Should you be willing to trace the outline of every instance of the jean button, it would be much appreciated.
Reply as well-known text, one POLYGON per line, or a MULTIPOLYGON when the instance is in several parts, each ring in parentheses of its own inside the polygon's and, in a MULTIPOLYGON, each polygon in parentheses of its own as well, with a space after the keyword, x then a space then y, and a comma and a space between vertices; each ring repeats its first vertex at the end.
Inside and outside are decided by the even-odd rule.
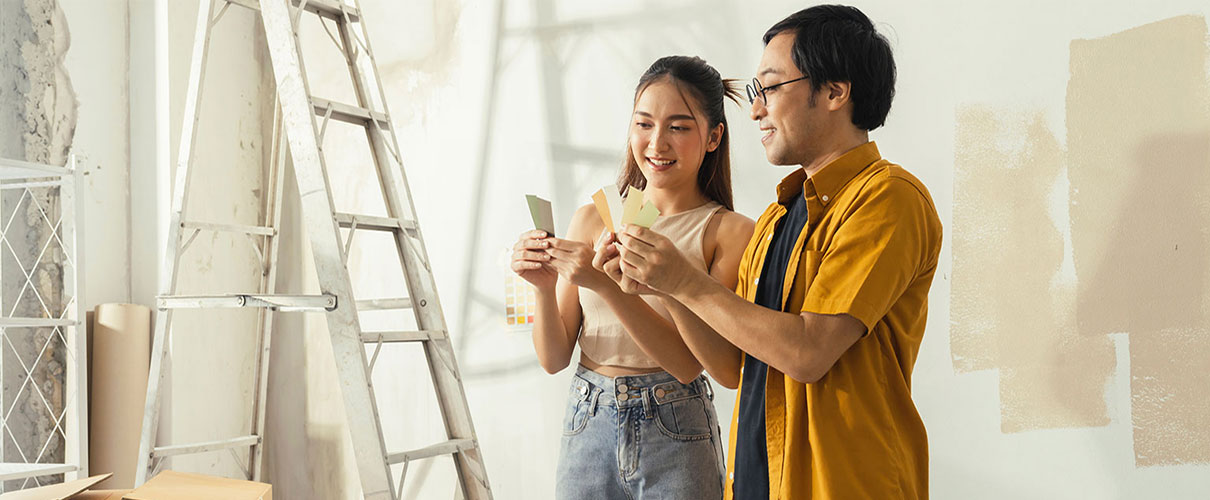
POLYGON ((623 383, 624 384, 618 384, 617 389, 620 393, 624 393, 628 391, 629 389, 627 385, 623 383))
POLYGON ((579 388, 579 392, 582 396, 583 395, 587 394, 587 387, 585 386, 580 386, 579 388))
POLYGON ((661 388, 655 390, 654 394, 656 398, 663 398, 665 394, 665 391, 661 388))
POLYGON ((622 393, 617 396, 617 400, 620 402, 623 402, 629 399, 629 398, 628 394, 624 393, 622 393))

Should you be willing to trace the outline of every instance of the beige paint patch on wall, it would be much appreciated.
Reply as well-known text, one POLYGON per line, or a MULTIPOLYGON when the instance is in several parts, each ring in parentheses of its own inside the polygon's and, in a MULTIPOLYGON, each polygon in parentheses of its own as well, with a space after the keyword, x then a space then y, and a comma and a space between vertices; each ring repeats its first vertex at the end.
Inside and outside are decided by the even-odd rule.
POLYGON ((1210 95, 1207 91, 1206 23, 1202 17, 1180 16, 1097 39, 1071 42, 1071 78, 1068 85, 1067 112, 1073 253, 1078 281, 1077 317, 1082 336, 1121 332, 1142 335, 1169 329, 1202 329, 1206 328, 1204 273, 1208 251, 1204 230, 1210 226, 1210 211, 1204 201, 1210 186, 1210 95))
POLYGON ((1078 281, 1077 312, 1079 333, 1087 338, 1120 331, 1130 333, 1132 410, 1136 466, 1210 462, 1210 377, 1206 376, 1205 361, 1210 358, 1207 306, 1210 301, 1206 284, 1210 210, 1205 193, 1210 192, 1210 89, 1207 82, 1207 27, 1204 17, 1183 15, 1097 39, 1072 41, 1067 111, 1073 254, 1078 281))
POLYGON ((1210 398, 1207 393, 1210 382, 1210 372, 1206 368, 1210 347, 1210 338, 1204 330, 1171 330, 1148 335, 1130 336, 1133 435, 1136 466, 1172 465, 1210 462, 1210 398))
POLYGON ((951 349, 955 368, 960 372, 1000 368, 1001 419, 1003 432, 1053 428, 1100 426, 1110 423, 1104 397, 1106 384, 1116 365, 1114 347, 1107 338, 1080 338, 1075 332, 1074 289, 1054 284, 1064 256, 1063 239, 1048 211, 1050 189, 1064 168, 1065 154, 1053 132, 1047 128, 1043 114, 965 105, 957 112, 954 232, 954 269, 951 303, 951 349))

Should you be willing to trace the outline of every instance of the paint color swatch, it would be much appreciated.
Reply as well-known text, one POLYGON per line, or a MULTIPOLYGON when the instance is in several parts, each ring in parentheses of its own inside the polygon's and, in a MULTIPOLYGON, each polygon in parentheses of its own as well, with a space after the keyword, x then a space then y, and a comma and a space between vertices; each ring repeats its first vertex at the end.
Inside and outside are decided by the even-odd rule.
POLYGON ((646 228, 650 228, 660 214, 659 210, 654 205, 651 201, 647 201, 632 222, 635 225, 646 228))
POLYGON ((512 326, 528 325, 533 323, 536 310, 536 296, 534 286, 515 274, 510 272, 505 279, 505 321, 507 325, 512 326))
POLYGON ((546 231, 549 236, 555 236, 552 208, 550 202, 535 195, 526 195, 526 197, 535 228, 541 230, 546 231))
POLYGON ((609 186, 606 186, 592 195, 593 202, 607 230, 612 233, 616 232, 616 226, 614 223, 613 217, 606 191, 613 189, 609 186))
POLYGON ((622 217, 619 225, 624 225, 632 223, 642 208, 644 195, 643 191, 631 186, 628 189, 627 197, 623 203, 622 217))

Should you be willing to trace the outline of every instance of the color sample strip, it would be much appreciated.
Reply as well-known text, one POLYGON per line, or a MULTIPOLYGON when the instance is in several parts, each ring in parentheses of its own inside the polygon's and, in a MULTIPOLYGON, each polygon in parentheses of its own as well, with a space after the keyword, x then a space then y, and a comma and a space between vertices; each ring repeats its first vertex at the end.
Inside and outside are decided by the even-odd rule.
POLYGON ((623 205, 622 217, 620 222, 620 226, 632 223, 643 206, 643 191, 631 186, 630 186, 623 205))
POLYGON ((650 228, 653 224, 660 214, 659 210, 649 201, 647 201, 634 219, 633 224, 646 228, 650 228))
POLYGON ((533 317, 536 312, 536 295, 534 287, 526 281, 515 274, 509 273, 505 280, 505 323, 510 326, 533 324, 533 317))
POLYGON ((602 188, 608 205, 612 221, 612 225, 616 231, 621 229, 621 219, 623 211, 623 201, 616 186, 609 185, 602 188))
POLYGON ((549 201, 534 195, 526 195, 526 197, 530 212, 535 228, 541 230, 545 231, 551 236, 555 235, 553 216, 551 205, 549 201))
POLYGON ((616 227, 614 224, 605 190, 611 188, 607 186, 598 191, 591 196, 596 209, 604 225, 609 232, 616 233, 616 227))

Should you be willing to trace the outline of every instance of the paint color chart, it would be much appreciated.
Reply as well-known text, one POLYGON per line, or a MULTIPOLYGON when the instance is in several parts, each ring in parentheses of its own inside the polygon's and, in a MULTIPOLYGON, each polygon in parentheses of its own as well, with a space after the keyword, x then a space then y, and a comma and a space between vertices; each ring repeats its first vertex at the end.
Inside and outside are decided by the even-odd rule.
POLYGON ((508 326, 528 325, 533 323, 536 309, 536 297, 534 287, 523 279, 513 273, 509 273, 505 279, 505 319, 508 326))

